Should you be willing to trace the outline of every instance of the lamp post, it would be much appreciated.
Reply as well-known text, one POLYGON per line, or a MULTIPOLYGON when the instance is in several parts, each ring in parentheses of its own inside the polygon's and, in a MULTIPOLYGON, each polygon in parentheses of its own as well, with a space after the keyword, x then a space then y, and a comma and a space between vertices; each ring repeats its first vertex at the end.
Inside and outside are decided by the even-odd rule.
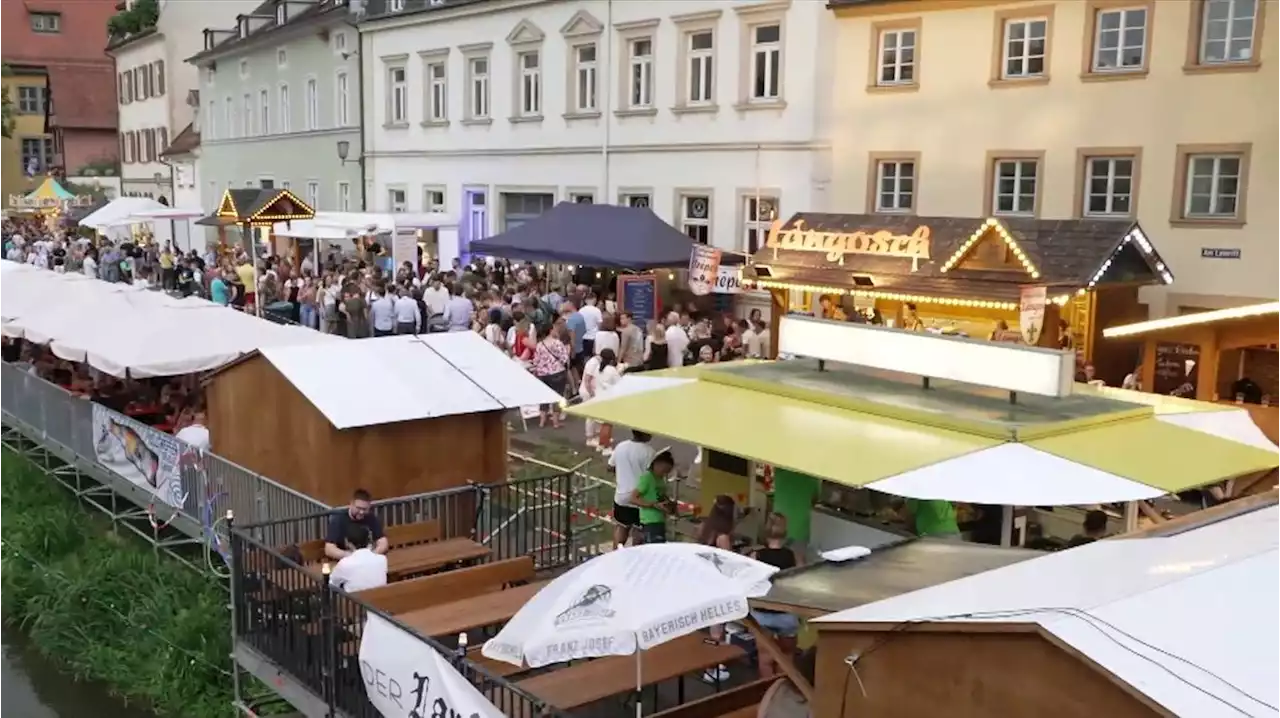
POLYGON ((342 165, 344 166, 349 163, 354 163, 358 164, 361 170, 360 174, 361 206, 362 211, 368 211, 367 204, 367 192, 365 174, 365 158, 363 154, 355 159, 349 159, 350 153, 350 141, 346 140, 338 140, 336 144, 337 155, 342 165))

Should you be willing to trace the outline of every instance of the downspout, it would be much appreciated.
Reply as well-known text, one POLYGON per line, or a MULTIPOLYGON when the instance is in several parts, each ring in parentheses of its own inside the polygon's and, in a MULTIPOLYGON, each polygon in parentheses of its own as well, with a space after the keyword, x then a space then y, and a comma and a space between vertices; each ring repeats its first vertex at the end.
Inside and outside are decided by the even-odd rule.
POLYGON ((598 201, 612 205, 610 153, 613 100, 612 81, 614 74, 613 62, 614 58, 613 45, 613 0, 607 0, 605 44, 606 62, 606 70, 603 83, 605 97, 603 123, 604 129, 602 145, 603 197, 598 201))
POLYGON ((365 65, 366 54, 363 42, 363 34, 357 22, 352 20, 349 24, 357 31, 357 44, 359 99, 358 105, 360 152, 358 160, 360 175, 360 199, 362 212, 368 212, 367 199, 367 173, 366 160, 368 153, 365 110, 366 102, 365 65))

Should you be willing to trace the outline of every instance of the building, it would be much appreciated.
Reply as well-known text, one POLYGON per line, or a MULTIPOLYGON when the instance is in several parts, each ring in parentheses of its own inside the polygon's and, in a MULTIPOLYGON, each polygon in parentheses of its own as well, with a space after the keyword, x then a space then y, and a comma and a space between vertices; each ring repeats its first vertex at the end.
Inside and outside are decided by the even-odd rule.
POLYGON ((2 82, 14 111, 14 130, 0 145, 0 163, 3 167, 3 192, 15 194, 30 188, 31 178, 52 171, 68 175, 113 174, 117 164, 115 135, 116 115, 110 92, 110 59, 101 51, 107 39, 107 22, 114 12, 114 0, 44 0, 37 4, 14 2, 0 3, 0 19, 3 23, 1 54, 6 72, 2 82), (58 103, 51 102, 56 92, 58 103))
POLYGON ((728 250, 751 251, 776 214, 824 205, 827 180, 824 111, 832 70, 828 62, 834 25, 821 2, 690 0, 678 3, 500 0, 370 0, 362 30, 361 52, 366 82, 364 119, 370 207, 382 211, 446 211, 461 218, 461 242, 497 233, 535 216, 559 201, 624 203, 649 208, 699 241, 728 250))
MULTIPOLYGON (((115 60, 115 83, 119 108, 119 146, 123 190, 126 196, 145 196, 172 202, 174 194, 174 169, 160 157, 171 140, 194 120, 189 94, 197 88, 197 70, 183 61, 194 48, 201 47, 203 28, 220 23, 232 23, 237 12, 246 12, 258 3, 252 0, 222 0, 212 3, 162 1, 157 4, 158 14, 142 20, 142 28, 114 37, 106 50, 115 60)), ((148 6, 142 0, 132 0, 122 13, 135 12, 148 6)))
MULTIPOLYGON (((160 160, 172 166, 174 183, 173 206, 181 208, 206 208, 206 202, 203 196, 198 170, 201 153, 201 135, 199 129, 198 92, 192 92, 196 105, 195 120, 180 132, 161 153, 160 160)), ((208 232, 200 225, 196 225, 194 218, 183 221, 174 221, 172 229, 175 246, 185 250, 203 248, 208 232)), ((214 198, 207 201, 210 206, 219 200, 214 198)))
POLYGON ((1138 221, 1158 246, 1175 279, 1172 286, 1144 288, 1141 297, 1153 317, 1246 304, 1277 298, 1277 113, 1276 22, 1264 23, 1263 9, 1275 3, 1234 0, 1179 2, 1088 0, 909 2, 898 0, 832 0, 837 29, 834 126, 831 212, 906 213, 929 217, 1111 218, 1138 221))
POLYGON ((333 0, 317 4, 269 0, 250 13, 206 27, 202 40, 204 50, 188 59, 201 75, 201 144, 210 151, 202 153, 200 172, 206 201, 216 202, 225 189, 242 187, 287 188, 318 210, 357 211, 362 208, 360 149, 358 38, 346 0, 333 0), (339 144, 346 146, 346 158, 340 157, 339 144))

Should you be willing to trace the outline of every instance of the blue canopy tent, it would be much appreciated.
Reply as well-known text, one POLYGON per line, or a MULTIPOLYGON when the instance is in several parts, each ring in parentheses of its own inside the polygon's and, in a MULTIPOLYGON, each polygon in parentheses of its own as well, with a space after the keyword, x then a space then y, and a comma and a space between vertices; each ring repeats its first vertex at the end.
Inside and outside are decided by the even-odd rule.
MULTIPOLYGON (((647 208, 562 202, 535 219, 497 235, 471 242, 470 251, 476 254, 522 260, 584 265, 593 267, 638 270, 688 266, 693 245, 690 238, 664 221, 647 208)), ((723 258, 725 264, 740 262, 740 257, 726 254, 723 258)))

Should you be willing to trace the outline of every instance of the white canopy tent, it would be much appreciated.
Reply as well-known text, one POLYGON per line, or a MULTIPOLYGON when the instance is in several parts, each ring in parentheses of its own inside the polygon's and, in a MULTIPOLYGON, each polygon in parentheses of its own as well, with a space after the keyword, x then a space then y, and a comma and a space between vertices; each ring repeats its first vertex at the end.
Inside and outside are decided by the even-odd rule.
POLYGON ((305 238, 328 241, 347 240, 357 236, 380 235, 391 235, 393 252, 397 263, 408 260, 408 251, 417 239, 417 233, 423 230, 436 232, 438 258, 442 266, 448 266, 458 254, 457 219, 450 214, 437 212, 410 213, 317 212, 313 220, 302 220, 276 224, 272 230, 278 237, 305 238), (396 238, 404 238, 401 243, 396 238))
POLYGON ((153 230, 168 226, 171 232, 172 241, 177 249, 184 252, 193 249, 203 249, 203 247, 197 247, 193 238, 204 229, 194 224, 195 220, 203 217, 205 213, 200 208, 174 208, 166 207, 161 209, 148 209, 135 212, 124 220, 130 224, 144 223, 153 225, 153 230), (183 227, 183 231, 177 231, 177 227, 183 227))
MULTIPOLYGON (((171 209, 165 205, 151 198, 139 197, 119 197, 81 219, 78 225, 94 229, 114 240, 122 240, 128 238, 128 227, 141 221, 132 218, 138 213, 171 209)), ((162 243, 171 239, 171 230, 166 224, 154 228, 154 235, 157 241, 162 243)))

